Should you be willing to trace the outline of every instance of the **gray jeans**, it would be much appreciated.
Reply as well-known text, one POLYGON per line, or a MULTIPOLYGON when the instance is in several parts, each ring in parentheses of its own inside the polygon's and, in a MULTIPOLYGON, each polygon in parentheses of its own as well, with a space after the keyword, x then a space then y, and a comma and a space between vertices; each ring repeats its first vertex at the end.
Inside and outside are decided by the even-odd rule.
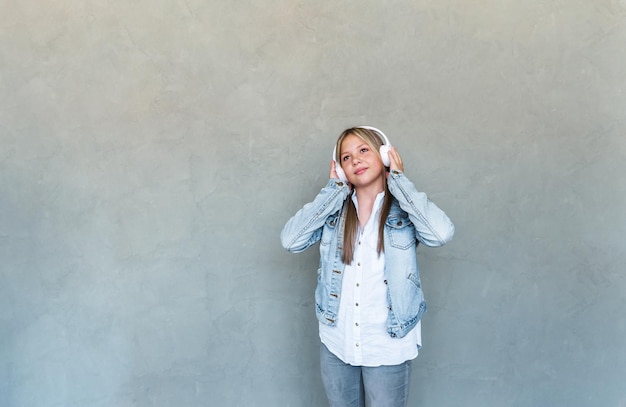
POLYGON ((329 400, 330 407, 406 407, 408 398, 411 368, 411 361, 407 361, 399 365, 374 367, 354 366, 344 363, 327 349, 325 345, 321 343, 320 352, 320 359, 322 378, 326 393, 329 400))

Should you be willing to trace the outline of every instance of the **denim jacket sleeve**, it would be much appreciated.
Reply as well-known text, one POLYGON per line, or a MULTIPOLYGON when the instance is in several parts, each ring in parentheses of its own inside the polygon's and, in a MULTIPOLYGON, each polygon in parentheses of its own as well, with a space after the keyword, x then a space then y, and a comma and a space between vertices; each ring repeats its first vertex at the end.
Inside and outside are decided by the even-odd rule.
POLYGON ((388 187, 393 196, 397 199, 401 209, 408 213, 416 231, 416 236, 419 241, 427 246, 434 247, 441 246, 450 241, 454 234, 455 228, 452 222, 444 212, 428 199, 426 194, 422 192, 418 192, 412 182, 401 171, 393 170, 390 174, 388 180, 388 187))
POLYGON ((324 224, 327 217, 339 211, 350 192, 346 183, 336 179, 330 179, 328 183, 320 192, 312 202, 308 203, 295 214, 286 224, 281 233, 281 243, 286 250, 293 253, 298 253, 305 250, 320 240, 324 224))

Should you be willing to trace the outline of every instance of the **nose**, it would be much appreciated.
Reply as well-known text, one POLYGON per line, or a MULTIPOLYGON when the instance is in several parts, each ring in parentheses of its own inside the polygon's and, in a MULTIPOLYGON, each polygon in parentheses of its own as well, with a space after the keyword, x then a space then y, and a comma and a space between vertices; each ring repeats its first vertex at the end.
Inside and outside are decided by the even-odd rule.
POLYGON ((351 159, 352 165, 354 166, 360 163, 361 161, 357 156, 353 156, 351 159))

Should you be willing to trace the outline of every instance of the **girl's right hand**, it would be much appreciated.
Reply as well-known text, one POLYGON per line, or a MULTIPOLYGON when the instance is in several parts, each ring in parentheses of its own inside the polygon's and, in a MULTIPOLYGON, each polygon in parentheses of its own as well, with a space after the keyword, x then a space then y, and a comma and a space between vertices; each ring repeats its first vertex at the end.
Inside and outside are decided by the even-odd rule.
POLYGON ((331 160, 330 173, 330 178, 333 179, 338 179, 339 177, 336 171, 336 164, 335 160, 331 160))
MULTIPOLYGON (((331 162, 330 171, 330 178, 333 179, 340 179, 336 171, 336 163, 333 159, 331 162)), ((347 185, 350 190, 352 190, 352 186, 350 182, 346 182, 347 185)))

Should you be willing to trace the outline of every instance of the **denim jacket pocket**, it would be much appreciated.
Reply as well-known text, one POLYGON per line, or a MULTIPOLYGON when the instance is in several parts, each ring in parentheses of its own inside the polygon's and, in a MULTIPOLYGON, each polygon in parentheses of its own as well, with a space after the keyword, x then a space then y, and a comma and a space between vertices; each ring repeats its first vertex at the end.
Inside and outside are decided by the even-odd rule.
POLYGON ((390 244, 395 248, 406 250, 416 245, 416 239, 415 230, 412 222, 408 216, 390 216, 386 221, 386 228, 388 232, 390 244))
POLYGON ((421 283, 419 275, 414 273, 410 273, 407 277, 415 286, 417 288, 421 290, 421 283))
POLYGON ((327 218, 324 224, 322 234, 321 240, 321 244, 326 246, 330 244, 332 240, 333 235, 334 235, 338 220, 338 214, 333 214, 327 218))

